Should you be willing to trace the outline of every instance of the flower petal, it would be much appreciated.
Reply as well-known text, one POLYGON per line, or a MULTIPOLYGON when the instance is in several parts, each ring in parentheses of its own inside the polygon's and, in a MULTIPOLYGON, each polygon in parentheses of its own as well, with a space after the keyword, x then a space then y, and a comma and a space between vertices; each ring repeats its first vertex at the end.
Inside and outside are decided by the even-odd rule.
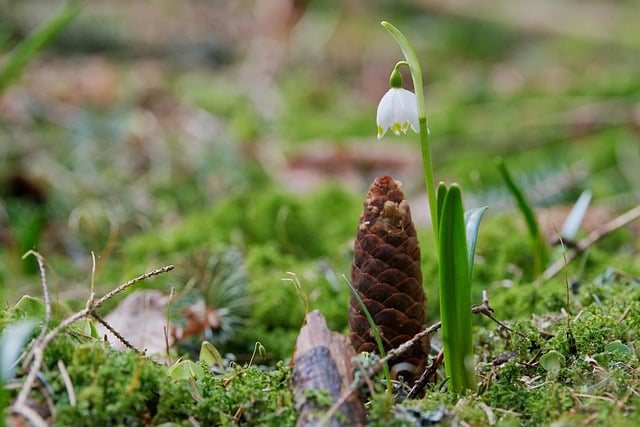
POLYGON ((391 129, 394 134, 406 133, 409 127, 418 133, 419 125, 417 114, 416 98, 414 93, 402 88, 390 88, 382 98, 378 106, 377 113, 377 120, 378 139, 382 138, 388 129, 391 129))

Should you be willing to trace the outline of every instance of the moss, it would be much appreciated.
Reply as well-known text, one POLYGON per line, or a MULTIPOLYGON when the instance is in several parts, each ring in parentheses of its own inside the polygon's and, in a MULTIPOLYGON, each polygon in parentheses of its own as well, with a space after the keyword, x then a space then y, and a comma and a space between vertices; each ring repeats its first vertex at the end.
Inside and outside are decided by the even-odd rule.
POLYGON ((393 399, 386 393, 381 391, 381 392, 371 397, 367 417, 367 425, 374 427, 383 427, 391 425, 408 425, 408 424, 394 416, 393 409, 393 399))
POLYGON ((499 285, 495 285, 489 289, 490 301, 491 305, 495 310, 496 315, 500 318, 509 319, 515 319, 527 317, 532 313, 539 313, 558 312, 566 307, 566 291, 565 286, 560 280, 552 280, 541 284, 529 283, 515 284, 506 288, 499 285))
POLYGON ((171 254, 207 244, 231 243, 245 248, 268 245, 279 253, 292 254, 301 259, 326 255, 340 249, 353 233, 357 223, 359 204, 351 194, 336 186, 329 186, 310 197, 302 197, 288 193, 276 188, 252 190, 234 194, 221 200, 213 206, 192 213, 185 217, 179 226, 159 233, 155 232, 133 238, 124 245, 123 253, 127 259, 171 254))
POLYGON ((93 343, 76 347, 71 354, 67 369, 77 397, 77 405, 71 405, 65 388, 58 373, 52 374, 50 379, 57 397, 55 425, 83 425, 87 426, 114 425, 147 425, 152 422, 157 423, 183 420, 189 415, 193 402, 188 384, 176 382, 170 379, 165 368, 133 352, 118 352, 93 343))
POLYGON ((202 425, 261 425, 270 426, 291 425, 295 423, 295 412, 293 408, 292 399, 288 386, 290 379, 290 370, 282 363, 278 363, 274 370, 264 370, 254 366, 237 366, 229 373, 223 376, 207 375, 196 382, 202 398, 198 403, 193 414, 202 425))
POLYGON ((170 378, 166 367, 130 351, 118 352, 94 342, 77 345, 61 335, 48 350, 48 357, 44 360, 50 365, 45 374, 53 391, 56 403, 55 425, 99 426, 104 425, 119 425, 136 426, 172 423, 179 425, 189 425, 187 419, 191 417, 204 425, 291 425, 295 419, 291 395, 288 388, 290 371, 284 363, 278 363, 275 368, 265 369, 254 366, 235 365, 231 370, 222 374, 215 374, 205 369, 202 377, 195 379, 195 390, 191 387, 189 381, 175 381, 170 378), (77 404, 71 405, 65 386, 56 367, 60 355, 66 367, 77 398, 77 404))
POLYGON ((294 256, 280 253, 271 245, 252 247, 247 255, 247 269, 251 278, 250 289, 250 297, 254 302, 249 325, 239 340, 251 343, 258 341, 264 344, 269 354, 277 360, 290 357, 298 331, 304 319, 305 311, 304 303, 299 292, 307 299, 310 310, 318 309, 323 313, 330 328, 334 330, 345 330, 347 323, 346 312, 348 305, 349 291, 347 285, 338 275, 340 270, 347 268, 347 261, 339 260, 334 268, 326 261, 311 260, 307 261, 296 260, 294 256), (301 286, 298 292, 292 278, 288 272, 294 273, 301 286), (336 277, 329 277, 331 272, 336 277))

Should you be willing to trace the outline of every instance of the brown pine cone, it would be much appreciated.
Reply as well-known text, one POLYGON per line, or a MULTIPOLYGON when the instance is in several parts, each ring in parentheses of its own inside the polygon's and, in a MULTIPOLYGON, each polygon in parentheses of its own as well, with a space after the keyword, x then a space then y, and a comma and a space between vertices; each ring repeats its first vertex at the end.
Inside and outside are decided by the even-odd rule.
MULTIPOLYGON (((425 328, 426 297, 423 289, 420 262, 420 249, 408 204, 398 182, 387 175, 376 179, 370 188, 365 201, 354 247, 355 254, 351 275, 352 283, 373 318, 381 336, 386 351, 397 347, 410 339, 425 328)), ((429 337, 389 363, 393 373, 410 383, 419 377, 424 370, 429 350, 429 337)), ((349 321, 351 341, 357 352, 379 352, 368 321, 356 298, 352 294, 349 307, 349 321)))

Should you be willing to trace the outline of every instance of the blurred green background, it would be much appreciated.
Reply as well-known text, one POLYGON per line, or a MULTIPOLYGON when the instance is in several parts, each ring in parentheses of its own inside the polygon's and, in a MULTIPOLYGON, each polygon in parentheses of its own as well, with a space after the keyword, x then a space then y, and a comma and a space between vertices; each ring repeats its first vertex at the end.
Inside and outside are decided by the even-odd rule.
MULTIPOLYGON (((511 226, 501 216, 518 217, 494 163, 501 156, 544 218, 562 216, 584 188, 594 193, 590 228, 637 204, 640 196, 640 48, 636 1, 412 0, 388 2, 380 0, 132 1, 86 2, 71 24, 26 65, 22 73, 0 95, 0 293, 11 305, 23 294, 40 295, 36 265, 20 258, 28 249, 37 248, 54 272, 50 285, 59 299, 83 301, 89 293, 92 251, 97 255, 96 285, 100 291, 164 264, 177 264, 177 271, 148 285, 162 288, 179 287, 199 272, 190 259, 196 251, 239 248, 248 271, 252 329, 245 340, 248 353, 256 339, 271 341, 266 350, 287 354, 292 334, 302 321, 304 308, 286 272, 295 272, 313 307, 320 307, 334 328, 345 328, 348 290, 341 276, 350 272, 351 245, 366 190, 375 176, 389 174, 403 182, 422 240, 426 287, 435 295, 435 266, 416 135, 376 139, 375 111, 394 64, 403 57, 379 21, 388 19, 408 36, 422 61, 436 179, 462 183, 466 208, 489 205, 488 229, 481 232, 478 254, 485 257, 475 272, 485 284, 527 279, 526 233, 516 218, 511 226), (525 270, 517 275, 509 265, 525 270)), ((47 20, 65 3, 56 1, 0 1, 0 62, 36 27, 47 20)))

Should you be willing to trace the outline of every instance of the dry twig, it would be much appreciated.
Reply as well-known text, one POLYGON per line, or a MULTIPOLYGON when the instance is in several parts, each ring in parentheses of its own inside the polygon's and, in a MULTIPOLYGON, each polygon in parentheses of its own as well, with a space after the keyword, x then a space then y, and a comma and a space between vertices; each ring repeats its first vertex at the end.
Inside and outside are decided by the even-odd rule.
POLYGON ((92 317, 100 323, 112 334, 121 342, 128 348, 138 353, 139 354, 143 354, 143 352, 134 346, 123 336, 117 331, 107 322, 94 310, 91 310, 90 313, 91 317, 92 317))
POLYGON ((72 406, 76 406, 76 397, 74 388, 70 377, 66 369, 64 362, 59 358, 57 365, 66 388, 69 400, 69 404, 72 406))
POLYGON ((502 322, 500 321, 492 314, 494 310, 489 304, 488 296, 488 292, 485 290, 483 290, 483 300, 482 305, 472 307, 472 313, 477 314, 482 314, 489 318, 497 324, 511 333, 515 333, 521 337, 526 339, 526 335, 512 329, 502 322))
POLYGON ((445 351, 441 350, 436 357, 423 373, 419 379, 412 388, 409 393, 407 397, 409 399, 413 399, 421 395, 423 390, 437 371, 443 362, 444 352, 445 351))
POLYGON ((561 271, 567 263, 576 257, 605 236, 639 218, 640 218, 640 204, 634 208, 615 218, 601 227, 593 231, 587 236, 581 240, 572 248, 566 254, 566 259, 562 258, 556 261, 543 272, 542 277, 543 280, 549 280, 561 271))

